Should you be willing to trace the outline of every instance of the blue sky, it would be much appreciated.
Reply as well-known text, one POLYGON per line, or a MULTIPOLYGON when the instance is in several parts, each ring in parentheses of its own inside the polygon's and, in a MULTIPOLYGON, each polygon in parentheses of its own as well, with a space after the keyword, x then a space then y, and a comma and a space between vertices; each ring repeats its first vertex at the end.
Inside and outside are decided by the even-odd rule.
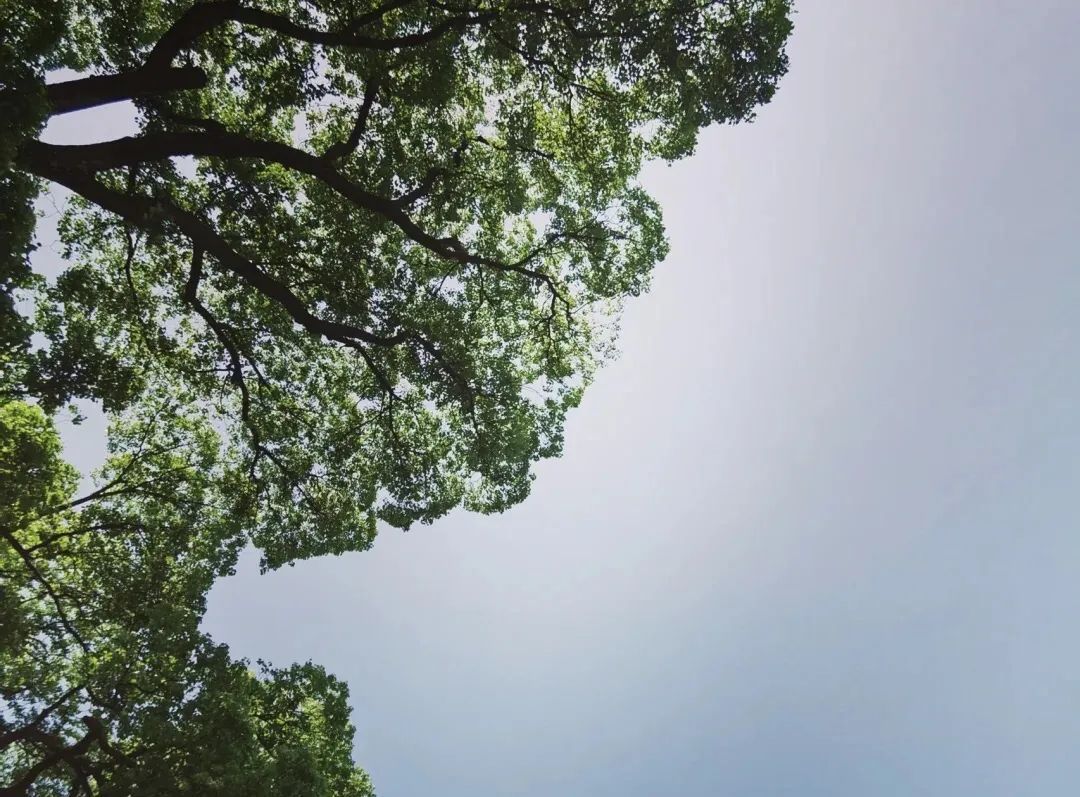
POLYGON ((1047 796, 1073 794, 1080 776, 1080 511, 1080 289, 1078 111, 1080 4, 1047 0, 980 2, 808 0, 799 4, 789 76, 755 125, 707 131, 695 157, 673 167, 650 167, 645 181, 664 206, 673 252, 625 318, 621 358, 605 370, 568 427, 565 457, 542 466, 529 502, 500 517, 460 514, 405 534, 386 530, 371 552, 313 561, 260 577, 253 557, 214 590, 205 627, 240 655, 283 663, 311 658, 350 682, 358 755, 383 797, 742 795, 1047 796))

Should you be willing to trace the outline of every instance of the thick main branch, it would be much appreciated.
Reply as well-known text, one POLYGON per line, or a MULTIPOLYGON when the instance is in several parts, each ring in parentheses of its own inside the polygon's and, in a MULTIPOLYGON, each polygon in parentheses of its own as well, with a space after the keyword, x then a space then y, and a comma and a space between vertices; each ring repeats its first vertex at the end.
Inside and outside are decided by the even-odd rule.
POLYGON ((203 88, 207 83, 207 74, 200 68, 191 66, 179 67, 166 66, 161 68, 146 68, 118 74, 93 76, 46 85, 46 95, 53 115, 76 111, 120 101, 163 94, 168 92, 203 88))
POLYGON ((305 303, 284 284, 265 272, 237 251, 206 222, 167 198, 142 195, 127 195, 108 188, 87 172, 59 167, 54 163, 30 159, 27 164, 35 174, 64 186, 104 209, 117 214, 129 223, 149 232, 178 231, 196 247, 212 255, 219 264, 259 292, 285 309, 295 322, 309 331, 332 340, 352 340, 379 346, 393 346, 407 341, 410 337, 404 333, 388 336, 376 334, 358 327, 320 318, 311 313, 305 303))
MULTIPOLYGON (((450 17, 423 31, 383 38, 364 35, 357 32, 358 24, 349 25, 343 31, 322 30, 298 23, 284 16, 244 5, 236 0, 223 0, 219 2, 199 3, 193 6, 170 27, 153 48, 146 62, 148 66, 168 66, 179 53, 193 45, 200 36, 226 23, 231 22, 272 31, 292 39, 325 46, 364 49, 393 50, 429 44, 451 31, 464 29, 494 20, 499 14, 493 11, 463 14, 450 17)), ((397 8, 406 3, 389 3, 386 10, 397 8)))
POLYGON ((551 276, 526 266, 524 261, 510 263, 470 253, 457 239, 437 237, 420 226, 402 207, 402 202, 367 191, 338 170, 332 161, 279 142, 255 139, 223 130, 210 132, 169 132, 122 138, 100 143, 84 145, 57 145, 29 142, 23 148, 24 159, 40 168, 67 171, 73 169, 101 170, 183 156, 204 156, 226 158, 254 158, 278 164, 317 179, 357 206, 379 215, 391 222, 414 242, 445 259, 519 274, 546 285, 554 294, 559 292, 551 276))

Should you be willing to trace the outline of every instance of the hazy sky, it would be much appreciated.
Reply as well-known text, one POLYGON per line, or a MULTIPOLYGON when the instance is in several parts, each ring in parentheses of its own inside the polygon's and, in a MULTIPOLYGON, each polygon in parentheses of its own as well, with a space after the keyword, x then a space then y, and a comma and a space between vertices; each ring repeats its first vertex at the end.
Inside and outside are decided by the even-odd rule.
POLYGON ((645 182, 664 204, 673 253, 626 315, 620 360, 608 367, 569 424, 565 457, 541 467, 532 498, 503 517, 460 514, 404 535, 387 530, 371 552, 309 562, 260 577, 254 557, 214 591, 205 628, 239 654, 280 664, 312 658, 351 684, 359 759, 383 797, 620 797, 754 795, 1049 797, 1074 794, 1080 777, 1080 265, 1079 49, 1080 2, 807 0, 799 4, 789 77, 754 126, 710 130, 689 162, 650 169, 645 182))

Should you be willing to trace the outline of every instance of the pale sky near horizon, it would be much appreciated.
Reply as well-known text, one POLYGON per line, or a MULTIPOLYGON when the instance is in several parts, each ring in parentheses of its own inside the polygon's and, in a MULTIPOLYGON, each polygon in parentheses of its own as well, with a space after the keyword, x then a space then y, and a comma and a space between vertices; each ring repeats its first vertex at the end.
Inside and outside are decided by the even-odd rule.
MULTIPOLYGON (((803 797, 1054 797, 1073 794, 1080 779, 1080 290, 1078 108, 1080 2, 807 0, 798 4, 790 73, 754 125, 707 131, 695 156, 673 167, 650 167, 645 182, 663 204, 673 251, 623 321, 622 356, 605 370, 569 423, 565 457, 542 465, 530 500, 502 516, 453 515, 429 527, 383 532, 372 551, 313 561, 260 576, 253 555, 212 593, 205 629, 239 655, 285 664, 311 658, 350 683, 359 763, 370 771, 380 797, 620 797, 784 795, 803 797)), ((90 436, 67 435, 77 461, 90 436)))

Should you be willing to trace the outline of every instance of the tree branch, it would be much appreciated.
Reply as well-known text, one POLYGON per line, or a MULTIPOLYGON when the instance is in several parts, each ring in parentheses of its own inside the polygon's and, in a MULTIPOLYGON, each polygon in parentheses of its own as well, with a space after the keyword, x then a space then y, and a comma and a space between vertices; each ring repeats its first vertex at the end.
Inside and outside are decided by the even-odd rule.
POLYGON ((28 738, 46 748, 49 752, 44 758, 32 766, 12 785, 0 789, 0 797, 23 797, 31 793, 31 789, 40 776, 60 763, 66 763, 81 782, 85 782, 87 774, 86 762, 82 758, 102 732, 100 725, 95 718, 84 717, 83 721, 88 727, 87 733, 71 746, 64 746, 63 741, 54 735, 35 729, 29 729, 28 738))
POLYGON ((17 730, 8 732, 0 735, 0 750, 5 749, 12 744, 18 741, 29 738, 30 732, 46 719, 74 694, 82 689, 82 685, 77 685, 68 689, 58 698, 39 712, 28 724, 17 730))
POLYGON ((32 557, 11 532, 0 528, 0 534, 20 557, 33 578, 40 583, 52 601, 55 607, 62 626, 79 645, 86 654, 90 654, 91 650, 88 644, 73 626, 65 611, 58 595, 37 566, 32 557))
POLYGON ((370 78, 366 84, 363 100, 350 134, 345 141, 336 143, 327 148, 322 157, 329 161, 337 160, 355 151, 366 130, 367 121, 379 87, 380 81, 376 78, 370 78))
MULTIPOLYGON (((207 223, 194 214, 178 206, 168 197, 130 196, 110 189, 85 172, 64 169, 47 160, 37 160, 29 165, 33 173, 58 183, 140 228, 154 232, 167 231, 171 228, 183 234, 193 245, 212 255, 221 266, 232 272, 250 286, 285 309, 295 322, 314 334, 336 341, 352 340, 380 346, 393 346, 407 341, 410 337, 404 332, 389 336, 376 334, 352 325, 322 319, 311 313, 304 302, 284 284, 265 272, 238 252, 207 223)), ((316 158, 305 154, 308 159, 318 162, 316 158)))
MULTIPOLYGON (((80 145, 54 145, 33 141, 23 145, 21 162, 35 174, 60 183, 130 220, 133 215, 149 218, 157 211, 149 198, 126 197, 111 191, 79 170, 103 170, 137 163, 190 155, 229 158, 254 158, 278 164, 318 179, 349 201, 390 221, 414 242, 443 258, 465 264, 473 264, 522 275, 543 283, 556 294, 558 288, 551 276, 527 267, 528 258, 512 263, 472 254, 456 238, 440 238, 426 231, 403 210, 399 202, 370 192, 356 184, 324 159, 279 142, 253 139, 234 133, 222 131, 211 134, 199 132, 171 132, 122 138, 96 144, 80 145), (101 201, 83 193, 83 189, 101 197, 101 201), (73 188, 72 180, 84 188, 73 188)), ((272 279, 238 255, 205 224, 187 212, 174 207, 170 214, 179 223, 178 215, 185 218, 181 227, 196 230, 204 248, 222 263, 253 283, 272 279)), ((307 309, 278 282, 266 295, 296 309, 295 319, 304 326, 309 326, 307 309)), ((385 345, 385 341, 361 337, 364 342, 385 345)), ((192 232, 184 231, 197 244, 192 232)), ((404 338, 396 335, 394 344, 404 338)))
MULTIPOLYGON (((413 342, 427 352, 458 385, 465 395, 472 393, 468 384, 431 341, 419 333, 402 330, 391 336, 379 335, 352 325, 322 319, 311 313, 304 302, 285 285, 268 274, 234 249, 206 222, 163 196, 155 197, 122 194, 107 187, 84 172, 59 168, 54 158, 42 157, 30 160, 34 173, 63 185, 106 210, 116 213, 129 223, 149 231, 167 230, 171 226, 190 240, 195 249, 212 255, 218 263, 268 298, 279 304, 295 322, 312 333, 356 350, 368 365, 384 390, 393 398, 394 385, 366 351, 365 344, 386 347, 413 342)), ((438 245, 444 242, 426 234, 387 200, 363 191, 324 164, 320 159, 298 150, 271 142, 256 142, 272 148, 305 165, 336 176, 337 183, 377 201, 377 206, 389 208, 396 216, 404 218, 421 235, 438 245)), ((197 288, 201 267, 200 254, 199 269, 190 276, 184 298, 190 299, 192 288, 197 288)), ((61 148, 34 142, 33 151, 46 154, 61 148)), ((497 264, 507 270, 529 272, 516 266, 497 264)), ((70 147, 69 150, 81 150, 85 147, 70 147)), ((237 141, 248 141, 238 135, 237 141)))
MULTIPOLYGON (((407 207, 420 199, 428 196, 434 189, 439 180, 446 176, 450 170, 450 166, 437 166, 431 168, 417 186, 394 200, 399 206, 407 207)), ((459 167, 470 142, 467 138, 455 149, 450 160, 452 167, 459 167)))
POLYGON ((146 68, 118 74, 93 76, 46 85, 46 94, 53 116, 125 100, 183 90, 199 89, 207 85, 207 75, 202 69, 194 66, 172 67, 167 65, 160 68, 146 68))
MULTIPOLYGON (((235 0, 222 0, 218 2, 196 3, 170 27, 153 48, 146 62, 147 67, 168 67, 180 52, 192 46, 199 37, 219 26, 229 22, 270 30, 296 40, 325 46, 364 49, 389 50, 421 46, 436 40, 449 32, 492 21, 498 16, 498 12, 491 11, 450 17, 425 31, 388 38, 383 38, 360 35, 356 30, 374 20, 370 14, 364 15, 340 31, 325 31, 299 24, 284 16, 243 5, 235 0)), ((388 11, 406 4, 392 2, 383 7, 388 11)))
POLYGON ((224 325, 215 318, 198 297, 198 287, 201 282, 204 253, 202 249, 196 248, 193 252, 189 277, 184 289, 184 298, 204 321, 213 332, 227 352, 230 360, 230 380, 240 392, 241 400, 240 420, 251 436, 252 446, 256 453, 249 470, 249 476, 254 480, 256 467, 259 457, 268 454, 262 443, 258 428, 251 422, 250 415, 251 402, 250 393, 243 371, 241 354, 224 325))

